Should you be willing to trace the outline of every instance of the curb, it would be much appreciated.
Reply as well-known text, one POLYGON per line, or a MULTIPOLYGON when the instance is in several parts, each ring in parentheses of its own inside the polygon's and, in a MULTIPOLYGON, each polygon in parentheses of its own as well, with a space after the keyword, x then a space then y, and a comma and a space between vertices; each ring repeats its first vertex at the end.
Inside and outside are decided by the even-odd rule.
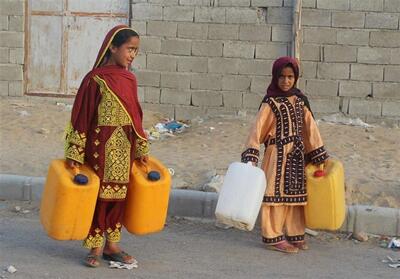
MULTIPOLYGON (((343 225, 339 230, 345 232, 364 232, 377 235, 400 236, 400 209, 360 205, 352 205, 347 207, 346 218, 343 225)), ((205 192, 190 190, 173 189, 170 195, 169 202, 168 215, 175 216, 205 218, 215 218, 214 214, 219 194, 211 192, 205 192)), ((39 201, 42 193, 45 181, 45 177, 33 177, 14 175, 0 174, 0 199, 28 201, 39 201)))

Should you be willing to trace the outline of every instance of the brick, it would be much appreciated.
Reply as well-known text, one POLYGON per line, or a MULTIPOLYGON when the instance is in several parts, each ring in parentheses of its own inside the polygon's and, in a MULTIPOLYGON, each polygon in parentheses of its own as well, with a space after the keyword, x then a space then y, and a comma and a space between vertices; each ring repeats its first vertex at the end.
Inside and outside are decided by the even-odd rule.
POLYGON ((391 56, 391 64, 400 64, 400 48, 394 48, 396 49, 392 49, 390 50, 391 56))
POLYGON ((223 100, 223 106, 229 108, 238 108, 242 107, 242 97, 243 93, 241 92, 232 91, 228 91, 226 92, 222 92, 223 100))
POLYGON ((400 66, 386 66, 384 70, 384 79, 385 81, 400 82, 400 66))
POLYGON ((316 0, 303 0, 302 7, 305 8, 316 8, 316 0))
POLYGON ((309 98, 312 111, 315 113, 325 113, 323 114, 330 113, 336 113, 340 111, 340 99, 337 97, 327 97, 325 98, 309 98))
POLYGON ((331 12, 329 11, 323 10, 306 9, 302 10, 302 25, 305 26, 323 26, 330 27, 331 25, 331 12))
POLYGON ((335 27, 356 28, 363 28, 365 24, 365 13, 359 12, 333 12, 332 15, 332 26, 335 27))
POLYGON ((20 0, 1 0, 1 4, 0 2, 1 7, 0 11, 0 15, 21 15, 21 17, 24 13, 24 2, 26 1, 20 0))
POLYGON ((177 23, 173 22, 159 21, 151 21, 147 22, 147 35, 151 36, 170 37, 176 37, 177 33, 177 23))
POLYGON ((162 20, 163 18, 163 8, 162 6, 145 3, 140 3, 136 4, 132 4, 132 19, 136 21, 145 20, 162 20))
POLYGON ((176 57, 169 56, 165 55, 152 54, 148 54, 147 59, 147 68, 151 70, 165 71, 169 71, 173 72, 176 71, 177 67, 177 61, 176 57))
POLYGON ((383 9, 383 0, 351 0, 350 4, 350 8, 351 10, 360 11, 382 11, 383 9))
POLYGON ((377 29, 398 29, 399 16, 397 14, 385 13, 370 13, 366 14, 366 19, 365 26, 366 28, 377 29))
POLYGON ((320 45, 314 44, 303 44, 300 49, 300 56, 303 61, 321 61, 321 50, 320 45))
POLYGON ((9 62, 15 64, 24 64, 24 49, 22 48, 11 48, 9 51, 9 62))
POLYGON ((163 117, 170 118, 175 118, 174 107, 174 106, 167 104, 154 104, 144 103, 143 106, 143 108, 147 111, 157 112, 161 114, 163 117))
POLYGON ((239 34, 239 25, 219 24, 210 24, 208 28, 208 39, 227 40, 238 40, 239 34))
POLYGON ((156 87, 160 86, 160 73, 158 72, 154 72, 141 70, 136 74, 139 86, 152 86, 156 87))
POLYGON ((222 99, 222 95, 220 92, 210 91, 193 91, 192 94, 192 104, 195 106, 205 107, 222 106, 223 102, 222 99))
POLYGON ((191 23, 178 23, 178 37, 182 38, 195 39, 207 39, 208 35, 208 30, 209 28, 207 24, 191 23))
POLYGON ((23 69, 21 65, 9 64, 0 64, 0 74, 1 80, 10 81, 16 81, 23 80, 23 69))
POLYGON ((0 96, 8 96, 8 81, 6 81, 0 80, 0 96))
POLYGON ((163 19, 167 21, 184 21, 193 22, 194 16, 194 7, 184 6, 177 6, 173 7, 164 7, 163 14, 163 19))
POLYGON ((281 8, 268 8, 267 13, 267 23, 272 24, 288 24, 288 25, 292 23, 292 8, 288 8, 285 7, 281 8))
POLYGON ((9 16, 9 25, 8 27, 9 31, 15 31, 20 32, 24 31, 24 17, 22 16, 9 16))
POLYGON ((161 41, 161 53, 165 54, 180 55, 191 55, 191 40, 173 39, 167 39, 161 41))
POLYGON ((288 55, 287 44, 273 43, 270 43, 266 44, 257 44, 256 47, 255 58, 266 59, 276 59, 279 57, 288 55))
POLYGON ((369 31, 357 30, 346 30, 341 29, 337 30, 337 42, 338 44, 349 45, 368 45, 369 43, 369 37, 370 33, 369 31))
POLYGON ((372 33, 371 31, 370 44, 371 46, 386 47, 400 47, 400 32, 396 31, 373 31, 372 33))
POLYGON ((400 89, 400 83, 392 83, 386 82, 384 83, 373 83, 373 96, 377 98, 393 98, 400 99, 400 92, 399 87, 400 89))
POLYGON ((337 10, 349 10, 349 0, 333 0, 335 1, 329 0, 317 0, 317 9, 337 10))
POLYGON ((390 101, 392 102, 384 102, 382 105, 382 116, 397 117, 399 117, 400 115, 400 102, 390 101))
POLYGON ((282 7, 283 5, 283 0, 251 0, 251 6, 254 7, 282 7))
POLYGON ((271 39, 272 41, 281 42, 291 42, 292 38, 292 32, 291 28, 287 27, 275 26, 272 27, 272 32, 271 39))
POLYGON ((397 0, 385 0, 384 3, 384 11, 389 12, 400 12, 400 2, 397 0))
POLYGON ((160 103, 160 90, 159 88, 151 87, 145 87, 144 90, 144 101, 147 103, 160 103))
POLYGON ((316 62, 302 61, 301 65, 300 66, 300 76, 303 78, 316 78, 317 76, 317 64, 316 62))
POLYGON ((254 58, 255 46, 254 44, 242 42, 226 42, 225 44, 224 42, 223 52, 223 56, 226 57, 230 57, 249 58, 254 58))
POLYGON ((372 86, 370 82, 352 81, 340 81, 339 90, 339 96, 352 97, 366 97, 372 93, 372 86))
POLYGON ((223 7, 249 7, 251 1, 249 0, 219 0, 218 2, 218 6, 223 7))
POLYGON ((351 66, 351 79, 354 80, 376 81, 382 81, 383 79, 383 66, 373 65, 353 64, 351 66))
POLYGON ((258 16, 257 11, 256 9, 246 8, 226 8, 226 23, 250 24, 259 22, 258 21, 258 16))
POLYGON ((181 72, 193 72, 204 73, 208 71, 208 59, 204 57, 180 57, 178 60, 178 71, 181 72))
POLYGON ((251 92, 259 94, 263 94, 265 93, 267 88, 271 81, 271 77, 269 75, 268 77, 264 76, 253 76, 252 78, 250 90, 251 92))
POLYGON ((5 63, 3 64, 9 63, 9 48, 0 48, 0 63, 5 63))
POLYGON ((362 99, 350 99, 349 108, 349 112, 350 114, 361 115, 369 115, 380 116, 381 114, 382 109, 381 104, 380 102, 362 99))
POLYGON ((144 52, 145 53, 160 53, 161 49, 161 38, 153 37, 142 36, 140 40, 140 50, 144 52))
POLYGON ((10 81, 9 84, 9 96, 22 96, 24 95, 23 86, 23 81, 10 81))
POLYGON ((239 73, 242 74, 267 75, 271 74, 272 65, 272 61, 266 60, 254 59, 252 60, 241 60, 239 63, 239 73))
POLYGON ((318 66, 318 76, 319 78, 328 79, 348 79, 350 70, 349 64, 335 63, 319 63, 318 66))
POLYGON ((376 48, 362 47, 358 49, 357 61, 360 63, 375 64, 390 64, 390 51, 387 50, 389 49, 381 48, 376 48))
POLYGON ((270 26, 258 25, 240 25, 239 32, 239 38, 240 40, 249 41, 270 41, 271 39, 271 28, 270 26))
POLYGON ((306 91, 307 95, 318 96, 337 96, 338 94, 338 83, 337 81, 329 80, 307 80, 306 83, 306 91))
POLYGON ((145 21, 138 21, 132 20, 131 23, 131 28, 132 28, 141 36, 143 36, 147 34, 147 22, 145 21))
POLYGON ((7 31, 8 29, 8 25, 9 21, 8 20, 8 16, 0 16, 0 31, 7 31))
POLYGON ((243 94, 243 107, 249 109, 258 109, 261 103, 264 96, 263 95, 248 93, 247 94, 243 94))
POLYGON ((0 32, 0 47, 24 47, 24 33, 22 32, 0 32))
POLYGON ((246 91, 250 89, 251 80, 250 78, 246 76, 236 75, 224 75, 222 79, 222 90, 237 91, 246 91))
POLYGON ((347 46, 333 45, 331 46, 324 46, 324 61, 327 62, 356 62, 357 60, 357 51, 356 47, 347 46))
POLYGON ((185 91, 173 89, 162 89, 161 94, 161 103, 165 104, 182 105, 190 105, 191 103, 191 92, 189 91, 185 91))
POLYGON ((192 55, 197 56, 207 56, 211 57, 218 56, 222 56, 223 50, 223 46, 222 42, 218 41, 194 41, 192 44, 192 55))
POLYGON ((194 20, 195 22, 214 23, 225 23, 225 8, 207 7, 196 7, 195 10, 194 20))
POLYGON ((328 28, 304 28, 304 42, 307 43, 329 44, 335 44, 336 42, 336 32, 338 32, 334 29, 328 28))
POLYGON ((161 88, 167 88, 186 89, 190 89, 190 82, 191 78, 190 74, 180 73, 171 73, 165 72, 167 73, 161 73, 161 88))
POLYGON ((222 76, 220 75, 206 74, 194 74, 192 75, 191 84, 191 88, 193 89, 214 90, 221 90, 222 88, 222 76))
POLYGON ((208 71, 211 73, 236 74, 237 74, 239 70, 239 59, 223 58, 209 58, 208 63, 208 71))

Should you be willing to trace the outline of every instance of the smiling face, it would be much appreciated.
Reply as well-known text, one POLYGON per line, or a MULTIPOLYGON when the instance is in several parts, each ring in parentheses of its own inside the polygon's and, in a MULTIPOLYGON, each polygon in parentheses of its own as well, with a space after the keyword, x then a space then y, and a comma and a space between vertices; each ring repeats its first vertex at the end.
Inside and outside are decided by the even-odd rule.
POLYGON ((292 67, 287 67, 283 68, 278 79, 278 86, 282 91, 286 92, 288 91, 294 86, 295 82, 295 75, 293 70, 292 67))
POLYGON ((126 68, 132 63, 138 52, 139 48, 140 41, 139 37, 135 36, 132 36, 124 43, 121 46, 117 47, 113 45, 110 46, 111 56, 110 60, 108 64, 114 64, 126 68))

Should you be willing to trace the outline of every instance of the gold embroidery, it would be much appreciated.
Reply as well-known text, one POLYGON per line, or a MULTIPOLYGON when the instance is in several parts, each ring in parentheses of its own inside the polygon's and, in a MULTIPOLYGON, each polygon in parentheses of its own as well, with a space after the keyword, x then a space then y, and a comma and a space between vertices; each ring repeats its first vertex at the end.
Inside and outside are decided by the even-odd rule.
POLYGON ((96 164, 94 167, 95 170, 97 171, 99 168, 100 167, 96 164))
POLYGON ((76 130, 74 130, 71 123, 70 122, 66 130, 66 142, 77 145, 84 148, 86 144, 86 134, 83 132, 80 133, 76 130))
POLYGON ((99 197, 103 199, 114 199, 112 200, 125 199, 126 197, 127 192, 127 188, 125 185, 121 187, 117 186, 114 187, 114 188, 109 185, 105 186, 107 187, 101 186, 99 197))
POLYGON ((100 155, 96 152, 92 155, 96 158, 100 157, 98 156, 100 155))
POLYGON ((97 134, 100 133, 101 129, 99 127, 95 129, 95 131, 97 134))
POLYGON ((110 228, 107 229, 107 240, 111 242, 119 242, 121 237, 121 225, 122 224, 118 223, 116 224, 116 228, 113 230, 110 228))
POLYGON ((105 166, 103 182, 127 183, 129 182, 130 168, 130 159, 131 145, 122 127, 117 127, 114 131, 110 138, 108 140, 106 144, 105 151, 105 166))
POLYGON ((66 148, 65 153, 65 158, 68 158, 78 162, 82 164, 84 163, 84 158, 85 154, 82 151, 84 150, 80 148, 73 144, 66 148))
POLYGON ((96 228, 95 231, 96 234, 94 236, 90 235, 84 240, 83 245, 84 247, 89 249, 101 247, 103 246, 104 237, 100 234, 101 230, 98 228, 96 228))
POLYGON ((97 138, 94 143, 97 147, 100 143, 100 142, 97 138))
POLYGON ((148 155, 149 153, 149 146, 148 142, 139 138, 137 138, 135 144, 135 157, 138 158, 142 156, 148 155))

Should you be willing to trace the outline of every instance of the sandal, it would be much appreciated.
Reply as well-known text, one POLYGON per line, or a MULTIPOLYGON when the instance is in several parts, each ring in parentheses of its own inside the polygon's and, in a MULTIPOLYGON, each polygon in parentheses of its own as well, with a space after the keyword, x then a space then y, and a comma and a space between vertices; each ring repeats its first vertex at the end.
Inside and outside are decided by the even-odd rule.
POLYGON ((86 257, 86 258, 84 262, 86 266, 95 268, 99 266, 100 265, 99 256, 100 255, 88 254, 86 257))
POLYGON ((121 251, 121 252, 109 254, 107 254, 103 252, 103 259, 108 261, 112 261, 119 262, 126 264, 136 264, 138 263, 137 260, 127 253, 123 251, 121 251), (132 260, 127 260, 128 257, 132 258, 130 259, 132 260))
POLYGON ((291 254, 298 253, 299 249, 288 242, 287 241, 283 241, 283 242, 276 244, 267 246, 267 248, 273 250, 291 254))
POLYGON ((309 250, 309 247, 305 241, 300 241, 302 242, 297 242, 291 243, 292 245, 300 250, 309 250))

